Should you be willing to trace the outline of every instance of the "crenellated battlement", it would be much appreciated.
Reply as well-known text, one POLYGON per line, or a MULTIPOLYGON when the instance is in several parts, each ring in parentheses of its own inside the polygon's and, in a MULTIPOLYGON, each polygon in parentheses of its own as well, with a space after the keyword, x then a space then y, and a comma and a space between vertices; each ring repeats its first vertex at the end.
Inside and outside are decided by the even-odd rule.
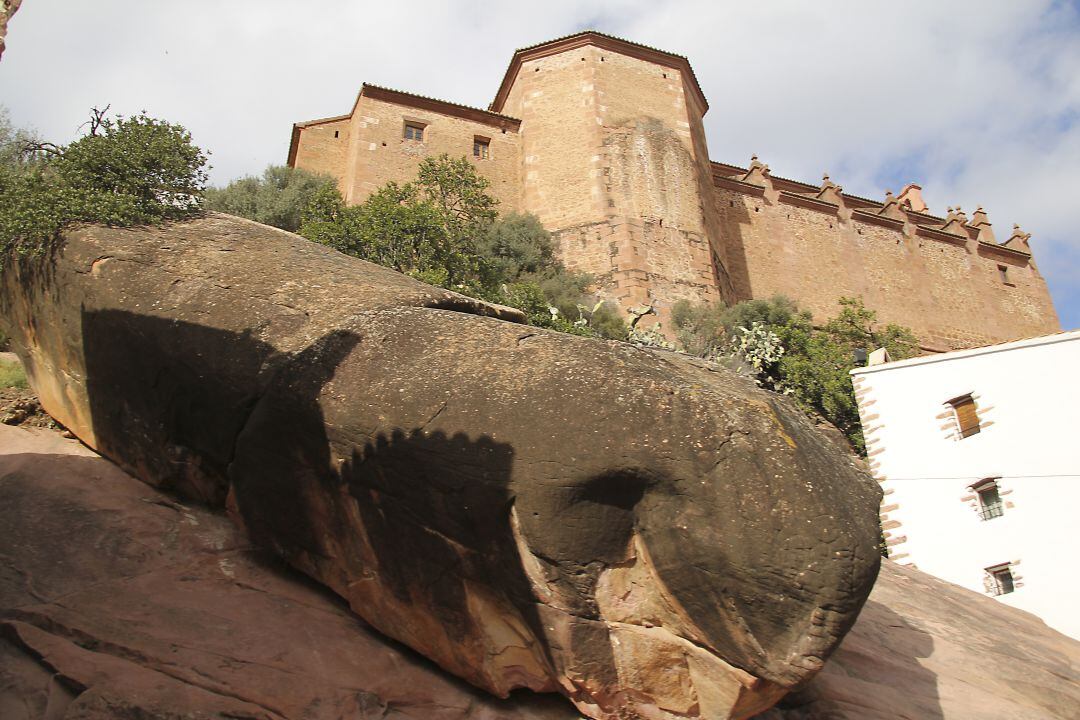
POLYGON ((879 201, 848 194, 826 174, 819 185, 773 176, 769 167, 754 156, 746 167, 712 162, 713 180, 732 276, 740 299, 786 294, 821 318, 833 315, 839 295, 860 296, 886 321, 909 326, 919 335, 925 351, 940 351, 1058 330, 1057 318, 1029 247, 1030 235, 1016 226, 1009 239, 999 244, 985 210, 980 205, 970 219, 960 207, 949 207, 944 218, 930 212, 918 184, 909 184, 896 196, 890 191, 879 201))
POLYGON ((998 244, 984 208, 979 206, 970 220, 959 206, 947 208, 947 214, 944 218, 931 214, 921 195, 922 186, 912 183, 907 185, 898 197, 887 189, 883 202, 844 193, 826 172, 820 185, 772 176, 769 167, 752 155, 750 166, 744 167, 712 161, 714 185, 769 199, 773 202, 783 202, 820 211, 850 220, 855 217, 869 223, 878 223, 901 231, 908 235, 921 233, 925 237, 951 242, 963 238, 980 243, 981 247, 1001 251, 1011 257, 1025 256, 1030 260, 1029 233, 1025 233, 1015 224, 1012 237, 998 244))

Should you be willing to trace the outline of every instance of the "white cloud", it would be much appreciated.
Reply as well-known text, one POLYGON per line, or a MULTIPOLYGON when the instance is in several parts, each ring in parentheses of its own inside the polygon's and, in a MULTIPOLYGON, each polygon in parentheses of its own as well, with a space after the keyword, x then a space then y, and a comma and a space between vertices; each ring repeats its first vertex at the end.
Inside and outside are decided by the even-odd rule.
POLYGON ((35 126, 47 138, 70 140, 89 107, 109 103, 126 114, 143 109, 186 125, 200 144, 212 150, 216 183, 284 161, 292 122, 347 112, 362 80, 480 106, 490 102, 514 48, 591 27, 689 56, 711 104, 706 123, 713 159, 744 163, 756 151, 778 175, 816 181, 825 169, 850 192, 875 198, 909 180, 920 182, 933 210, 960 203, 969 211, 982 202, 1001 240, 1016 221, 1032 232, 1040 266, 1049 278, 1066 327, 1080 326, 1080 241, 1072 227, 1080 221, 1080 205, 1072 197, 1080 187, 1080 19, 1075 3, 1032 0, 1018 3, 977 0, 889 3, 851 0, 817 3, 787 0, 753 3, 697 0, 515 3, 420 1, 393 3, 311 1, 302 5, 268 0, 190 0, 184 3, 38 0, 25 4, 10 24, 8 48, 0 65, 0 98, 18 124, 35 126))

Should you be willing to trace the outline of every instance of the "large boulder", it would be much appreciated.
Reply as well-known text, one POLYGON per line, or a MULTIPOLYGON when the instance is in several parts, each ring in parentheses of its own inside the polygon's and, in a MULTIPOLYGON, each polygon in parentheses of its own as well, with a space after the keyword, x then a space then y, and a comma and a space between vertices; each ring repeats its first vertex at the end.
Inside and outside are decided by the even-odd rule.
MULTIPOLYGON (((519 692, 499 701, 445 674, 415 654, 370 630, 333 596, 251 547, 225 518, 145 486, 75 442, 45 431, 0 427, 0 639, 0 716, 6 720, 207 717, 434 720, 573 720, 579 715, 559 696, 519 692)), ((758 718, 770 720, 1075 720, 1080 702, 1080 644, 1046 627, 1035 616, 886 560, 870 598, 851 631, 819 675, 758 718)))
POLYGON ((51 432, 0 426, 0 691, 0 717, 4 720, 145 720, 149 718, 244 718, 252 720, 575 720, 580 716, 561 697, 522 693, 501 701, 446 674, 409 649, 391 643, 360 621, 338 598, 252 547, 224 516, 182 503, 137 481, 81 445, 51 432))
POLYGON ((590 717, 707 718, 750 717, 814 675, 853 623, 878 573, 877 488, 827 445, 798 410, 735 374, 619 344, 581 339, 513 324, 514 312, 457 296, 252 222, 217 215, 164 228, 76 230, 50 258, 10 264, 0 280, 0 313, 46 409, 91 446, 139 478, 213 505, 224 504, 252 538, 340 594, 367 622, 472 683, 504 698, 515 687, 562 692, 590 717))

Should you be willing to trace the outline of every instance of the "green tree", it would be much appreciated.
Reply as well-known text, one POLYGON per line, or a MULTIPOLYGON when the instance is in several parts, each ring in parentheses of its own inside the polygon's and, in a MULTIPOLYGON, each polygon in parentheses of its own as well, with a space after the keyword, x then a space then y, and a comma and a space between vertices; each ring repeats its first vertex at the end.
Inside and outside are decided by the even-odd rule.
POLYGON ((206 180, 206 155, 192 143, 189 133, 181 126, 141 114, 130 118, 110 117, 95 109, 88 124, 88 134, 66 146, 36 142, 24 148, 21 161, 0 167, 0 252, 37 253, 43 251, 65 225, 76 222, 91 222, 124 226, 188 217, 200 211, 206 180))
POLYGON ((419 165, 416 184, 423 198, 432 203, 441 210, 450 240, 460 243, 472 244, 498 216, 497 207, 498 201, 488 193, 490 182, 476 172, 475 166, 465 157, 452 158, 445 153, 435 158, 425 158, 419 165))
POLYGON ((351 255, 416 275, 435 284, 461 289, 480 283, 486 266, 478 251, 477 241, 495 219, 495 200, 485 193, 489 182, 478 175, 467 159, 454 160, 445 155, 435 158, 426 158, 421 162, 417 181, 401 184, 392 182, 380 188, 358 206, 346 207, 336 190, 320 187, 302 215, 301 234, 351 255))
POLYGON ((792 396, 804 409, 823 417, 842 431, 857 451, 863 453, 865 449, 857 406, 849 372, 856 367, 856 351, 885 347, 893 359, 909 358, 918 352, 917 340, 909 329, 894 325, 879 325, 874 311, 867 309, 859 299, 839 298, 839 314, 822 326, 815 328, 810 313, 799 310, 792 300, 779 296, 766 300, 751 300, 729 307, 703 306, 686 303, 673 307, 673 318, 682 346, 689 351, 706 356, 724 354, 737 356, 748 365, 760 386, 792 396))
POLYGON ((865 445, 850 373, 857 366, 856 351, 869 352, 877 348, 885 348, 893 360, 904 359, 918 354, 918 340, 909 329, 893 324, 879 326, 875 312, 865 307, 859 298, 839 298, 840 312, 820 329, 812 332, 789 333, 784 339, 790 348, 781 360, 777 372, 780 388, 794 396, 801 404, 818 412, 843 432, 860 453, 865 453, 865 445))
POLYGON ((303 211, 312 201, 316 193, 328 186, 333 187, 335 183, 334 178, 280 165, 271 165, 266 168, 261 176, 247 176, 231 182, 224 188, 208 188, 205 194, 205 208, 247 218, 292 232, 297 232, 301 225, 303 211))
POLYGON ((335 188, 325 187, 315 192, 302 216, 301 235, 345 253, 393 268, 422 280, 478 298, 519 308, 526 314, 531 324, 575 334, 625 338, 626 331, 616 308, 599 302, 588 291, 592 277, 568 272, 556 259, 552 238, 535 216, 512 213, 499 219, 496 200, 488 193, 489 184, 466 158, 453 159, 445 155, 421 161, 416 181, 400 184, 391 182, 377 190, 359 205, 348 208, 335 188))
POLYGON ((33 149, 41 143, 35 132, 26 129, 17 128, 12 124, 9 112, 6 107, 0 105, 0 168, 11 170, 19 170, 24 169, 26 165, 36 159, 33 149))
POLYGON ((510 213, 489 224, 484 232, 478 236, 477 251, 486 261, 488 269, 495 277, 508 281, 515 281, 525 276, 540 276, 560 266, 555 257, 554 246, 550 235, 534 214, 510 213))
POLYGON ((417 185, 410 183, 401 185, 392 182, 376 190, 359 206, 347 207, 334 188, 322 188, 314 196, 303 216, 300 233, 310 239, 330 246, 344 253, 410 274, 437 285, 459 289, 478 283, 482 261, 472 248, 453 243, 446 222, 447 217, 436 204, 425 198, 417 185))

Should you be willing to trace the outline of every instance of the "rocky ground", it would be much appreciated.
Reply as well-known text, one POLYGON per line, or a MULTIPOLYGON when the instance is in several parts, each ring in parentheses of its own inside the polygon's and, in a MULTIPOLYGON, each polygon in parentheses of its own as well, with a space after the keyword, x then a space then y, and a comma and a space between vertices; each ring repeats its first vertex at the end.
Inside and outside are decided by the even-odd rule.
MULTIPOLYGON (((352 614, 338 598, 246 544, 223 516, 184 504, 137 481, 78 443, 49 430, 0 427, 0 678, 0 716, 6 720, 50 718, 168 718, 191 717, 286 718, 570 720, 579 716, 564 698, 521 692, 501 702, 451 677, 415 653, 378 635, 352 614)), ((913 570, 886 562, 867 606, 841 648, 809 687, 786 698, 765 720, 1080 719, 1080 644, 1050 629, 1033 616, 913 570)))
POLYGON ((11 387, 0 388, 0 423, 7 425, 55 429, 61 428, 42 408, 38 399, 31 390, 11 387))
MULTIPOLYGON (((45 411, 33 391, 24 387, 9 386, 0 381, 0 424, 53 429, 63 429, 45 411)), ((0 352, 0 367, 20 367, 20 361, 14 352, 0 352)), ((25 379, 20 370, 19 379, 25 387, 25 379)))

